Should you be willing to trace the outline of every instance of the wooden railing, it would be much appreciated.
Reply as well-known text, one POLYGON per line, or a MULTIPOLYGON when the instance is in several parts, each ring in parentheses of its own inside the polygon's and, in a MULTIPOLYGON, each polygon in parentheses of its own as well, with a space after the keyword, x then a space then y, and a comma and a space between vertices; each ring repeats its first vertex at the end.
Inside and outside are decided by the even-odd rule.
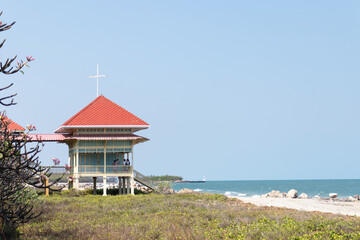
MULTIPOLYGON (((79 166, 79 173, 104 173, 104 166, 85 165, 81 165, 83 166, 79 166)), ((115 166, 107 166, 106 169, 106 173, 131 173, 132 169, 132 166, 117 165, 115 166)))
POLYGON ((135 170, 134 171, 134 179, 138 182, 152 189, 154 189, 154 185, 153 181, 152 181, 148 178, 139 172, 135 170))

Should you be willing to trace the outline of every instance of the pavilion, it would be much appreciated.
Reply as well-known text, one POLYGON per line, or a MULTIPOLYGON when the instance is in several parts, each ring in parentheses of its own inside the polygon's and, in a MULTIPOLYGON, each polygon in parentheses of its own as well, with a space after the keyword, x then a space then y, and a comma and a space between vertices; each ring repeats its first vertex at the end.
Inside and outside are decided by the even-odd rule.
POLYGON ((134 170, 134 145, 150 140, 134 134, 135 132, 149 128, 149 124, 108 99, 101 94, 94 100, 55 130, 54 134, 29 134, 30 141, 49 142, 57 142, 67 144, 69 148, 68 163, 71 167, 72 187, 79 190, 79 179, 82 177, 93 177, 94 187, 94 193, 96 190, 96 181, 98 177, 102 177, 103 181, 103 195, 107 195, 106 189, 107 185, 107 177, 117 177, 119 180, 119 194, 134 194, 134 190, 135 180, 139 181, 137 175, 141 175, 134 170))

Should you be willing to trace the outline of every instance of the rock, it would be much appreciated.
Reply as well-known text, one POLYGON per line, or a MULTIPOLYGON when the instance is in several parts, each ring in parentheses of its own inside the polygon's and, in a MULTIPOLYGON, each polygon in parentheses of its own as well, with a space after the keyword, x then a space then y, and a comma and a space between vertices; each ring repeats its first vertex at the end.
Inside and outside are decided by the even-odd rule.
POLYGON ((177 193, 182 194, 194 193, 194 190, 184 188, 184 189, 179 190, 177 193))
POLYGON ((268 193, 261 195, 261 198, 265 198, 269 197, 269 193, 268 193))
POLYGON ((316 199, 320 199, 320 196, 318 195, 315 196, 316 199))
POLYGON ((334 199, 339 195, 336 193, 329 193, 329 197, 332 199, 334 199))
POLYGON ((279 197, 280 198, 286 198, 287 194, 284 192, 280 194, 279 197))
POLYGON ((169 188, 170 189, 166 189, 164 193, 167 194, 174 194, 175 192, 173 189, 169 188))
POLYGON ((298 198, 305 199, 309 198, 307 197, 309 196, 305 193, 303 193, 299 195, 298 198))
POLYGON ((360 195, 355 195, 354 198, 358 200, 360 200, 360 195))
POLYGON ((347 202, 356 202, 359 200, 353 197, 350 196, 344 200, 347 202))
POLYGON ((293 189, 289 190, 289 191, 286 196, 288 197, 286 198, 297 198, 298 197, 298 193, 297 190, 293 189))
POLYGON ((278 191, 272 190, 272 191, 268 193, 268 197, 278 198, 281 194, 280 191, 278 191))

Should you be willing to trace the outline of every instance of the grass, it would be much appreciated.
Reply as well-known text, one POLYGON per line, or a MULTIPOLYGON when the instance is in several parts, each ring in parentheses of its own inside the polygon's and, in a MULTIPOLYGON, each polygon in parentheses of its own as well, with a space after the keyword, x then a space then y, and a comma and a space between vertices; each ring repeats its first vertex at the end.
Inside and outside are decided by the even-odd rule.
POLYGON ((35 211, 44 211, 41 216, 24 225, 19 229, 22 234, 21 238, 26 239, 360 239, 360 218, 350 217, 328 214, 305 212, 277 208, 263 207, 258 207, 233 199, 229 199, 224 196, 215 194, 181 194, 165 195, 157 194, 114 196, 98 196, 86 195, 76 196, 55 194, 49 197, 41 197, 45 200, 36 207, 35 211))

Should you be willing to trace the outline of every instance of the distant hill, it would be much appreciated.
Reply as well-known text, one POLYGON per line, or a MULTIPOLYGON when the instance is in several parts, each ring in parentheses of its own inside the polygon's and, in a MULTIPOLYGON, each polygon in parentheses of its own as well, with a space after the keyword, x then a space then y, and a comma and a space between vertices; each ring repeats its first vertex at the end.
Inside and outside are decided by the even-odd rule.
POLYGON ((151 176, 147 176, 146 178, 152 181, 169 181, 173 182, 179 180, 181 181, 183 178, 179 176, 164 175, 160 176, 150 175, 151 176))

